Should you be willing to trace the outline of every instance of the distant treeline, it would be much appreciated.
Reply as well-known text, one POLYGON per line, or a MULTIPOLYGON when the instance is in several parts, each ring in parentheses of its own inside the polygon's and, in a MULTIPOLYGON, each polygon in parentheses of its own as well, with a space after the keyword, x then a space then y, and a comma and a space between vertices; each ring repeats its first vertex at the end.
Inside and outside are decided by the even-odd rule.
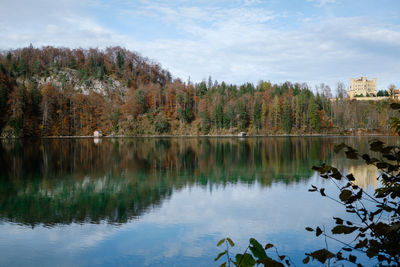
POLYGON ((273 84, 269 82, 261 81, 256 85, 249 83, 238 85, 222 83, 209 79, 198 83, 184 82, 179 79, 173 79, 171 74, 156 63, 135 53, 119 47, 112 47, 104 50, 94 49, 90 50, 47 47, 35 48, 31 47, 7 51, 0 53, 0 132, 2 137, 21 136, 59 136, 92 135, 93 131, 100 130, 105 134, 127 135, 170 134, 198 135, 203 134, 233 134, 243 131, 253 134, 355 133, 359 130, 377 133, 389 133, 388 120, 392 116, 388 101, 369 101, 343 100, 344 86, 341 82, 337 86, 337 99, 332 101, 331 87, 323 84, 316 87, 316 93, 312 92, 307 84, 286 82, 282 84, 273 84))

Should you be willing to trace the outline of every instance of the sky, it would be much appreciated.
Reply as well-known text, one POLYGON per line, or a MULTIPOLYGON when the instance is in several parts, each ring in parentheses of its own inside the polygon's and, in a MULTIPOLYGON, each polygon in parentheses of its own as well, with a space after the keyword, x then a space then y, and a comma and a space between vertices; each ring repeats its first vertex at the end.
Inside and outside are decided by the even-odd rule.
POLYGON ((281 83, 286 81, 307 83, 312 87, 321 83, 329 84, 334 91, 339 80, 348 86, 350 77, 377 78, 378 89, 387 89, 390 83, 400 87, 400 0, 215 0, 211 1, 199 0, 190 1, 184 0, 112 0, 108 1, 82 0, 3 0, 0 9, 0 50, 25 47, 31 44, 35 47, 50 46, 77 48, 120 46, 137 52, 169 70, 175 78, 197 82, 211 78, 220 82, 240 84, 247 82, 257 83, 261 80, 281 83))

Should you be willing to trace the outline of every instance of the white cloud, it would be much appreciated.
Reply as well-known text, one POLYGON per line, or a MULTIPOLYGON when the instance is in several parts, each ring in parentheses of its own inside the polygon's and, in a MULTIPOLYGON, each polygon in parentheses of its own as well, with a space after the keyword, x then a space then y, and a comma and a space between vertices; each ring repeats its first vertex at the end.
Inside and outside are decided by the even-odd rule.
MULTIPOLYGON (((130 18, 143 17, 149 19, 155 29, 159 26, 170 25, 169 32, 157 38, 157 32, 148 32, 145 40, 135 36, 137 29, 146 31, 146 25, 132 26, 132 32, 121 31, 110 23, 105 22, 87 10, 95 4, 89 1, 73 1, 71 5, 69 1, 60 1, 61 8, 51 1, 42 1, 37 5, 22 1, 15 1, 9 5, 5 5, 0 12, 0 48, 5 49, 26 46, 30 43, 36 46, 49 45, 75 47, 103 47, 118 45, 132 49, 159 62, 176 76, 185 80, 190 76, 193 81, 198 81, 211 75, 215 79, 231 83, 256 82, 260 79, 282 82, 288 80, 313 84, 324 82, 333 86, 338 80, 347 81, 348 77, 363 75, 378 77, 378 86, 384 88, 390 83, 400 83, 396 70, 400 68, 400 61, 393 55, 400 54, 400 26, 393 24, 380 22, 369 17, 319 17, 278 13, 263 6, 257 1, 239 1, 237 5, 230 5, 224 8, 185 1, 180 4, 172 4, 168 1, 142 1, 120 9, 118 15, 119 23, 130 23, 130 18), (21 10, 22 17, 15 18, 12 14, 12 10, 21 10), (25 5, 33 8, 26 9, 25 5)), ((329 0, 312 1, 321 6, 335 2, 329 0)), ((102 8, 111 9, 111 5, 102 8)))
POLYGON ((322 7, 320 6, 325 6, 327 4, 331 4, 336 2, 336 0, 308 0, 306 1, 316 3, 317 6, 322 7))

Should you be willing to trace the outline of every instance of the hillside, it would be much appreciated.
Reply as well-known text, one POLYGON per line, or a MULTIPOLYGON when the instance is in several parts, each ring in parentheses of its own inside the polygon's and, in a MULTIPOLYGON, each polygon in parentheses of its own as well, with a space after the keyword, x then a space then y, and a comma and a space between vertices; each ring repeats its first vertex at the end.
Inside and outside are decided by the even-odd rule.
POLYGON ((275 84, 262 81, 257 84, 230 85, 210 80, 195 84, 182 82, 178 79, 172 79, 172 75, 158 64, 131 51, 118 47, 112 47, 104 50, 94 49, 75 49, 48 47, 35 48, 31 47, 7 51, 0 53, 0 132, 2 137, 41 136, 81 136, 92 135, 94 130, 100 130, 107 135, 147 135, 160 134, 183 135, 234 134, 243 131, 253 134, 286 134, 333 133, 337 134, 362 133, 389 133, 388 120, 392 115, 389 106, 389 101, 349 101, 341 99, 331 102, 330 88, 322 83, 319 88, 321 93, 314 94, 306 84, 291 83, 275 84))

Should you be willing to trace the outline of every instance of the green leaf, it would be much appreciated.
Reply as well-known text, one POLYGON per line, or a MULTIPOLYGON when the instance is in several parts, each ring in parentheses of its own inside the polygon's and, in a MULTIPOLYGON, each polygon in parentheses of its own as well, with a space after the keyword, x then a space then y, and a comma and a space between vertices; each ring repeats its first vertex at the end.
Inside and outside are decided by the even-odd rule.
POLYGON ((353 232, 359 228, 357 227, 351 227, 343 225, 339 225, 335 226, 332 230, 332 233, 335 234, 349 234, 353 232))
POLYGON ((342 190, 339 196, 339 197, 341 201, 345 201, 349 199, 352 195, 352 192, 349 190, 346 189, 342 190))
POLYGON ((218 254, 216 258, 213 260, 216 261, 221 257, 227 253, 226 249, 225 251, 222 252, 218 254))
POLYGON ((309 256, 308 256, 301 261, 305 264, 307 264, 309 262, 310 258, 309 256))
POLYGON ((314 231, 313 228, 309 227, 304 228, 308 231, 310 231, 310 232, 314 231))
POLYGON ((217 247, 224 243, 226 240, 224 237, 223 239, 222 239, 217 243, 217 247))
POLYGON ((254 238, 250 238, 250 242, 251 246, 249 246, 250 249, 253 254, 257 259, 261 259, 266 258, 268 257, 264 249, 260 243, 255 239, 254 238))
POLYGON ((327 259, 329 259, 335 257, 335 255, 329 251, 325 249, 322 249, 315 251, 308 255, 310 256, 314 259, 315 259, 322 263, 325 263, 327 259))
POLYGON ((226 262, 225 262, 221 264, 220 267, 226 267, 226 262))
POLYGON ((251 267, 256 265, 256 261, 251 254, 247 253, 243 254, 236 254, 236 261, 239 266, 244 267, 251 267))
POLYGON ((235 245, 233 241, 228 237, 226 238, 231 247, 234 247, 235 245))

